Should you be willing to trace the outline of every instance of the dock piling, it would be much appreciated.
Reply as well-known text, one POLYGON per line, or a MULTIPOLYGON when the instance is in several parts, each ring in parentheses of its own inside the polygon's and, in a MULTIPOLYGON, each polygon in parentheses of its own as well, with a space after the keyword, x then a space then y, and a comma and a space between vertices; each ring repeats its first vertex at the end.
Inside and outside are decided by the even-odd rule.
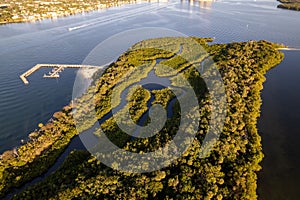
POLYGON ((33 73, 41 68, 53 68, 51 72, 49 72, 49 75, 46 75, 46 74, 42 77, 47 78, 57 78, 59 77, 59 73, 65 69, 66 68, 87 68, 85 69, 94 68, 99 68, 99 66, 85 65, 76 65, 58 64, 38 64, 36 65, 24 73, 20 75, 20 79, 24 82, 25 85, 28 85, 29 84, 29 80, 28 82, 27 77, 31 75, 33 73))

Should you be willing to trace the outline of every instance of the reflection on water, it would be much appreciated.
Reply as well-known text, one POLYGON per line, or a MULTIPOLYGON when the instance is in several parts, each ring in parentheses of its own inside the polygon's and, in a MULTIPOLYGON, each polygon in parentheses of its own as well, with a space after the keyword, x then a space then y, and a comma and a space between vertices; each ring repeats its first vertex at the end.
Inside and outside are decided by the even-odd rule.
POLYGON ((181 4, 189 4, 191 7, 188 8, 190 8, 189 11, 191 8, 192 7, 199 7, 200 9, 204 8, 210 10, 213 2, 215 2, 215 0, 181 0, 181 4))
POLYGON ((199 13, 199 11, 204 14, 205 12, 205 14, 209 13, 215 0, 181 0, 181 4, 184 9, 186 10, 191 14, 195 14, 199 13))

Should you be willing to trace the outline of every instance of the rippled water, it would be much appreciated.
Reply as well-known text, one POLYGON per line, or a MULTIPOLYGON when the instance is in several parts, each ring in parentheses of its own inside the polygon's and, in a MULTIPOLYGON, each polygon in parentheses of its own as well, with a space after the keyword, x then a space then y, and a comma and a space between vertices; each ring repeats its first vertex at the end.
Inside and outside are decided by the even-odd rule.
MULTIPOLYGON (((46 20, 34 23, 12 24, 0 26, 0 128, 0 152, 18 145, 20 140, 26 138, 29 132, 34 130, 40 122, 46 123, 53 113, 65 105, 71 100, 73 84, 76 70, 68 69, 64 71, 59 79, 42 79, 44 69, 29 77, 30 85, 26 86, 19 80, 19 75, 38 63, 55 63, 80 64, 92 49, 98 44, 110 36, 125 30, 142 27, 164 27, 176 30, 188 35, 203 37, 215 37, 215 42, 226 42, 264 39, 285 44, 300 49, 300 12, 277 9, 275 0, 263 1, 232 1, 228 0, 202 3, 175 0, 168 3, 152 3, 129 5, 54 20, 46 20)), ((269 73, 263 94, 264 103, 259 128, 262 132, 265 155, 264 169, 260 176, 259 193, 265 199, 279 199, 283 196, 293 200, 297 197, 300 177, 299 170, 300 165, 296 158, 299 152, 299 131, 297 123, 300 119, 297 109, 300 98, 299 90, 300 86, 299 72, 299 61, 300 51, 286 52, 286 59, 280 66, 269 73), (281 174, 293 171, 285 177, 281 174), (279 191, 280 195, 276 195, 279 191)))

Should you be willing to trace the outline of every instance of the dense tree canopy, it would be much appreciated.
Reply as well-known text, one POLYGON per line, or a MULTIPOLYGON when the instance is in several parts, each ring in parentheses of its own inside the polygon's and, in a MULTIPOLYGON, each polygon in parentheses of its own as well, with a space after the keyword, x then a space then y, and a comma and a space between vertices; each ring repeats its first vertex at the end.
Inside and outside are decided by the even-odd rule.
MULTIPOLYGON (((123 199, 140 199, 144 198, 167 199, 256 199, 256 172, 261 168, 259 164, 263 156, 260 138, 256 126, 257 118, 259 117, 261 101, 260 94, 267 71, 281 62, 283 54, 277 51, 278 45, 264 41, 254 41, 226 44, 207 44, 212 39, 193 38, 204 47, 213 58, 221 74, 225 85, 227 100, 227 114, 223 131, 219 139, 207 158, 199 158, 200 147, 209 125, 211 108, 211 100, 204 82, 191 63, 186 62, 180 58, 179 54, 187 54, 191 50, 182 48, 183 42, 182 38, 162 38, 142 41, 120 56, 118 60, 109 66, 101 77, 95 76, 96 80, 86 93, 76 101, 55 114, 52 120, 37 131, 30 134, 30 140, 18 149, 18 156, 10 152, 3 153, 0 165, 0 194, 4 195, 13 187, 18 186, 39 175, 49 167, 77 133, 71 112, 72 108, 76 108, 76 113, 79 117, 79 131, 88 129, 97 121, 109 113, 113 104, 119 105, 119 101, 111 103, 112 89, 122 92, 124 86, 118 84, 127 73, 134 79, 126 79, 128 84, 141 79, 147 75, 150 69, 158 65, 155 59, 162 59, 163 63, 183 74, 196 92, 200 108, 201 122, 195 139, 187 151, 178 159, 167 167, 156 171, 142 174, 126 173, 114 170, 104 165, 86 151, 75 151, 71 153, 60 168, 54 173, 41 182, 32 186, 14 197, 16 199, 69 199, 73 198, 102 199, 118 198, 123 199), (136 48, 146 46, 152 43, 168 46, 168 52, 149 48, 143 49, 136 48), (97 117, 89 116, 89 109, 96 109, 97 117), (87 102, 91 100, 95 102, 96 108, 91 108, 87 102), (145 66, 139 71, 133 70, 138 66, 145 66), (84 123, 87 118, 90 124, 84 123), (92 95, 95 90, 96 94, 92 95)), ((137 87, 127 99, 130 116, 136 123, 148 111, 147 103, 159 103, 166 109, 169 103, 173 101, 173 114, 159 133, 149 138, 133 138, 122 131, 116 124, 114 118, 110 117, 101 124, 104 133, 116 144, 121 148, 133 152, 147 152, 156 150, 172 140, 177 131, 180 119, 180 106, 177 101, 174 93, 169 88, 157 89, 149 91, 141 87, 137 87)), ((205 59, 205 55, 200 53, 196 59, 199 63, 205 59)), ((160 74, 164 69, 157 68, 156 73, 160 74)), ((149 117, 144 124, 149 123, 149 117)))

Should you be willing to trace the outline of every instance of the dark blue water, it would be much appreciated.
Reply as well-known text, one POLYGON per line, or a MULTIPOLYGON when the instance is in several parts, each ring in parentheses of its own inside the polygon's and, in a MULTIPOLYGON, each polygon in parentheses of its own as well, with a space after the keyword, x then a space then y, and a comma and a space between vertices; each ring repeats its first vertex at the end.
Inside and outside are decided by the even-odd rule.
MULTIPOLYGON (((168 3, 147 3, 130 5, 63 18, 33 23, 13 24, 0 26, 0 131, 0 152, 18 145, 20 140, 27 137, 30 131, 34 130, 39 122, 46 123, 53 113, 69 103, 72 97, 72 90, 76 70, 68 69, 64 71, 59 79, 42 79, 44 71, 40 71, 29 77, 30 85, 26 86, 19 80, 19 75, 38 63, 55 63, 80 64, 95 46, 110 36, 128 29, 144 27, 161 27, 173 29, 188 35, 203 37, 215 37, 215 42, 224 42, 255 40, 263 39, 286 44, 292 47, 300 48, 300 12, 277 9, 275 0, 261 1, 234 1, 226 0, 214 2, 178 1, 173 0, 168 3)), ((279 67, 272 70, 268 75, 263 94, 264 102, 259 127, 262 133, 265 156, 263 164, 264 169, 260 176, 259 187, 259 194, 266 199, 294 199, 299 196, 300 165, 298 159, 300 142, 298 124, 300 117, 298 110, 300 97, 299 63, 300 51, 286 52, 286 59, 279 67), (276 195, 278 192, 284 196, 276 195)))
POLYGON ((259 192, 264 200, 273 199, 299 199, 300 177, 300 161, 299 157, 300 153, 300 127, 299 123, 300 119, 300 89, 299 85, 300 81, 300 59, 299 52, 293 51, 289 52, 285 52, 285 59, 280 65, 270 71, 267 75, 267 80, 264 85, 264 89, 262 93, 263 103, 261 117, 259 123, 259 130, 263 139, 262 143, 265 156, 263 163, 263 168, 260 173, 261 179, 259 179, 259 192))

